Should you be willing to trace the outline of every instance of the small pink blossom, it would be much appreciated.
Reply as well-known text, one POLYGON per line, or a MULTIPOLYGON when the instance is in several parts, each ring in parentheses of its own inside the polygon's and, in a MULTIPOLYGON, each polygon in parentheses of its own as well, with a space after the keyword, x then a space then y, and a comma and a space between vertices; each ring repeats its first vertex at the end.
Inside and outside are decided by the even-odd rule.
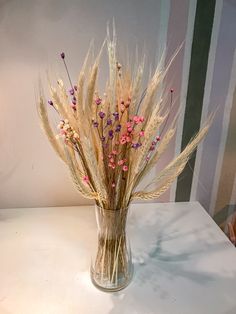
POLYGON ((117 155, 119 153, 115 150, 113 150, 112 153, 113 155, 117 155))
POLYGON ((124 170, 122 171, 126 171, 124 172, 128 171, 128 166, 126 165, 124 165, 122 169, 124 170))
POLYGON ((112 188, 114 188, 116 186, 114 182, 112 184, 112 188))
POLYGON ((131 122, 127 122, 126 124, 127 128, 128 128, 132 127, 132 123, 131 122))
POLYGON ((142 116, 140 117, 139 118, 140 122, 144 122, 144 117, 142 116))
POLYGON ((123 165, 125 162, 124 160, 119 160, 118 163, 119 166, 123 165))
POLYGON ((150 157, 148 155, 146 158, 146 161, 149 161, 150 159, 150 157))
POLYGON ((95 101, 96 104, 99 105, 101 104, 102 100, 102 99, 98 97, 95 101))
POLYGON ((134 124, 138 124, 140 120, 138 116, 134 116, 133 119, 133 121, 136 123, 134 124))
POLYGON ((89 177, 88 176, 84 176, 83 179, 84 182, 88 184, 89 182, 89 177))
POLYGON ((110 158, 110 162, 113 163, 114 163, 114 158, 110 158))
POLYGON ((139 135, 140 137, 144 137, 144 131, 140 131, 139 135))
POLYGON ((131 142, 131 137, 130 136, 126 136, 126 141, 127 143, 131 142))
POLYGON ((160 139, 160 136, 157 136, 156 139, 158 141, 160 141, 161 137, 160 139))
POLYGON ((115 169, 115 167, 116 167, 114 163, 110 162, 109 161, 108 167, 113 168, 111 169, 115 169))
POLYGON ((133 127, 128 127, 127 131, 130 133, 131 133, 133 129, 131 128, 133 127))

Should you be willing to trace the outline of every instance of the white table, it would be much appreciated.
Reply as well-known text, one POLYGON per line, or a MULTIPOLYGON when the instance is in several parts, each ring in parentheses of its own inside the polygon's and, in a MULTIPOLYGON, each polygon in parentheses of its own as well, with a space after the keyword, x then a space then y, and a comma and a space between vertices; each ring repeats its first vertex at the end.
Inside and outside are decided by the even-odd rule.
POLYGON ((22 209, 0 209, 0 314, 188 314, 236 314, 236 250, 226 237, 204 210, 198 203, 170 203, 168 204, 140 204, 132 206, 128 224, 135 265, 135 272, 133 281, 126 289, 113 294, 101 292, 91 284, 89 275, 90 257, 96 246, 96 228, 93 207, 77 207, 22 209))

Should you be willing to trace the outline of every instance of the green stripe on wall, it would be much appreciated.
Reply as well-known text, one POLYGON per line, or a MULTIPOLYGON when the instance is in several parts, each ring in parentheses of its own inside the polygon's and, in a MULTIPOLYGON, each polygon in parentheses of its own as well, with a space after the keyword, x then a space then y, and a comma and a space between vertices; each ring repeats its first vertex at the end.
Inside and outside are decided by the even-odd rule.
MULTIPOLYGON (((198 132, 200 125, 205 84, 208 61, 208 57, 211 39, 212 28, 213 24, 215 7, 215 0, 198 0, 196 10, 194 28, 190 66, 188 87, 184 120, 181 148, 183 150, 194 135, 198 132)), ((176 196, 176 201, 189 201, 191 192, 191 188, 196 155, 196 151, 192 156, 187 166, 177 181, 176 196)))

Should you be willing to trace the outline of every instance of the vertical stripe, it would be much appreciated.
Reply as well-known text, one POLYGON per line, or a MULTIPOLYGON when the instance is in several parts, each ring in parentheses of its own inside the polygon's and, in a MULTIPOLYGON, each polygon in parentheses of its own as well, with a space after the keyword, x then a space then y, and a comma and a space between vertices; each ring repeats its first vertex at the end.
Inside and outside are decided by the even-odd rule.
MULTIPOLYGON (((234 181, 232 191, 230 202, 230 205, 232 205, 228 207, 227 218, 226 222, 230 222, 232 218, 232 215, 235 214, 236 210, 236 176, 235 174, 234 181)), ((227 229, 227 224, 225 224, 225 230, 224 230, 226 233, 227 229)), ((235 152, 234 153, 235 155, 235 152)))
MULTIPOLYGON (((181 81, 182 81, 180 95, 180 114, 178 120, 178 125, 176 133, 175 144, 175 157, 180 153, 181 149, 182 130, 183 130, 184 115, 186 103, 187 90, 189 75, 189 71, 191 55, 191 51, 193 36, 194 23, 196 10, 197 0, 192 0, 189 4, 189 8, 187 26, 186 38, 185 39, 184 54, 183 69, 181 81)), ((177 182, 177 178, 171 187, 170 194, 170 201, 174 201, 175 197, 177 182)))
POLYGON ((215 208, 213 212, 218 212, 230 204, 236 170, 236 161, 235 157, 236 149, 236 130, 235 126, 236 116, 236 89, 235 87, 233 97, 231 113, 229 110, 229 115, 230 120, 228 126, 228 131, 223 158, 221 169, 221 173, 219 181, 218 189, 215 208))
POLYGON ((206 138, 203 143, 203 147, 200 166, 199 177, 199 181, 197 185, 196 198, 203 206, 209 212, 211 200, 212 198, 211 213, 215 211, 213 209, 217 191, 217 184, 220 174, 220 169, 217 168, 217 158, 223 153, 220 147, 224 114, 227 95, 229 90, 229 83, 232 69, 235 47, 236 43, 234 39, 235 35, 236 21, 235 17, 236 11, 236 4, 232 2, 224 0, 222 11, 215 59, 214 70, 212 80, 212 85, 208 107, 208 111, 211 112, 215 110, 218 105, 218 109, 217 114, 206 138))
MULTIPOLYGON (((223 119, 223 125, 221 134, 219 152, 216 165, 216 169, 214 179, 214 184, 211 197, 210 210, 210 214, 213 216, 216 211, 220 209, 216 207, 217 192, 220 184, 220 178, 222 171, 226 171, 223 168, 224 164, 223 164, 226 145, 228 129, 229 127, 230 115, 233 102, 234 89, 236 85, 236 49, 234 55, 234 60, 231 75, 230 83, 228 89, 228 93, 226 102, 225 107, 223 119)), ((233 167, 234 164, 236 164, 235 157, 231 166, 233 167)), ((233 172, 234 168, 232 168, 233 172)))
MULTIPOLYGON (((208 61, 208 65, 206 77, 205 92, 204 91, 203 105, 201 121, 201 125, 206 121, 208 113, 211 92, 212 86, 213 73, 214 69, 216 52, 218 38, 221 18, 223 4, 223 0, 217 0, 216 5, 214 19, 212 33, 210 48, 208 61)), ((200 165, 201 161, 203 147, 203 143, 200 143, 197 150, 193 178, 190 201, 195 201, 196 199, 197 185, 202 183, 199 180, 200 165)), ((204 186, 200 186, 203 188, 204 190, 204 186)))
MULTIPOLYGON (((201 117, 203 99, 209 51, 215 6, 215 0, 208 0, 207 2, 203 0, 198 0, 197 4, 192 48, 189 77, 189 82, 187 96, 186 107, 184 121, 182 142, 181 145, 181 149, 184 149, 195 133, 199 130, 201 117)), ((176 197, 176 201, 186 201, 190 199, 192 180, 196 153, 194 153, 189 161, 189 165, 185 169, 181 177, 178 178, 177 182, 176 197)))
MULTIPOLYGON (((171 3, 169 20, 166 47, 166 63, 168 63, 171 58, 178 47, 182 44, 186 37, 187 28, 188 22, 189 0, 183 0, 180 2, 172 0, 171 3), (178 28, 176 26, 178 22, 178 28)), ((170 89, 174 88, 175 91, 174 96, 174 104, 173 109, 170 114, 168 121, 171 121, 173 116, 175 115, 178 110, 179 106, 179 100, 178 95, 180 94, 182 74, 183 69, 184 55, 184 49, 182 49, 176 57, 169 70, 166 77, 164 94, 170 99, 170 89)), ((174 156, 174 145, 169 145, 164 157, 160 159, 157 165, 156 170, 158 172, 166 166, 166 164, 172 160, 174 156)), ((170 197, 170 191, 168 191, 160 197, 158 201, 169 201, 170 197)), ((171 142, 174 143, 174 138, 171 142)))

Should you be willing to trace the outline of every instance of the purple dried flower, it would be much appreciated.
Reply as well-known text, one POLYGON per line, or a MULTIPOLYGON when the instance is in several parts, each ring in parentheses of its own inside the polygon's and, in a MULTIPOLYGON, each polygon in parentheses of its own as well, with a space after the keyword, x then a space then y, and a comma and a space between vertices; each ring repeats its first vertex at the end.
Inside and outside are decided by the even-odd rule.
POLYGON ((137 149, 139 147, 138 143, 133 143, 131 146, 132 148, 137 149))
POLYGON ((69 91, 70 95, 74 95, 74 89, 70 89, 69 91))
POLYGON ((98 127, 98 122, 94 121, 96 122, 93 122, 93 126, 96 127, 98 127))
POLYGON ((108 118, 110 119, 107 119, 107 125, 111 125, 112 123, 112 119, 108 118))
POLYGON ((75 106, 76 104, 76 99, 72 99, 72 102, 75 106))
POLYGON ((130 146, 135 149, 139 148, 142 144, 140 143, 134 143, 130 146))
POLYGON ((102 120, 105 116, 105 113, 101 111, 99 112, 99 116, 102 120))
POLYGON ((48 104, 52 106, 53 106, 53 104, 52 100, 48 100, 48 104))
POLYGON ((63 51, 60 55, 62 59, 65 59, 65 53, 63 51))
POLYGON ((119 114, 120 113, 117 112, 113 113, 113 115, 115 119, 115 120, 119 120, 119 114))
POLYGON ((77 86, 75 84, 74 89, 76 92, 77 90, 77 86))
POLYGON ((108 133, 109 136, 112 140, 113 136, 113 130, 110 130, 108 133))
POLYGON ((121 128, 121 127, 120 123, 119 126, 118 124, 115 130, 116 132, 120 132, 121 128))

